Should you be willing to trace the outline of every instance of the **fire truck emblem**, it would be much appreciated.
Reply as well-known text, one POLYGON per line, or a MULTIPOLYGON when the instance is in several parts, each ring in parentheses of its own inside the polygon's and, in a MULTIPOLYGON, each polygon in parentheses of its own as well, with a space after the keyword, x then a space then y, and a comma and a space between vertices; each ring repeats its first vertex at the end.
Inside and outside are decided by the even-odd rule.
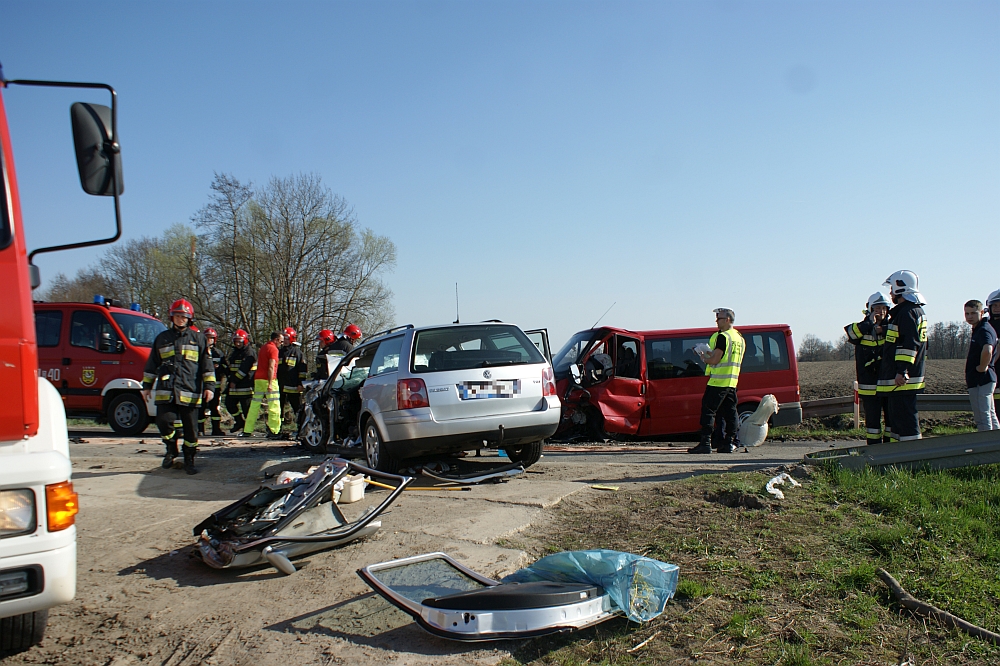
POLYGON ((96 369, 93 367, 84 367, 82 370, 81 383, 86 386, 92 386, 96 381, 96 369))

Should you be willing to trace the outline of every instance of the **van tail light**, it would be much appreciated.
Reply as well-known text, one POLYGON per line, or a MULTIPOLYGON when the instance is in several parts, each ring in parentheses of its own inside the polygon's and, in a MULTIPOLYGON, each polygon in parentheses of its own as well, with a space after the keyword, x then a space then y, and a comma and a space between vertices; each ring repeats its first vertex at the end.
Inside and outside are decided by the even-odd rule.
POLYGON ((397 409, 412 409, 416 408, 429 407, 428 394, 424 380, 418 378, 416 379, 401 379, 397 381, 397 409))
POLYGON ((543 397, 548 396, 556 396, 557 392, 553 369, 551 367, 547 367, 542 370, 542 393, 543 397))
POLYGON ((60 531, 74 525, 76 516, 79 510, 78 503, 78 495, 74 490, 71 480, 45 486, 46 499, 48 532, 60 531))

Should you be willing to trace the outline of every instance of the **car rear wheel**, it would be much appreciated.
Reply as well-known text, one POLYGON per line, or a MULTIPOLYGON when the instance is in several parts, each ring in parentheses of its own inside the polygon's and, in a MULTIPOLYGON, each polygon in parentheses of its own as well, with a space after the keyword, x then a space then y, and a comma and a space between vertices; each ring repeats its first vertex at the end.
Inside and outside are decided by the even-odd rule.
POLYGON ((368 467, 380 471, 395 474, 399 467, 398 461, 390 455, 383 441, 374 419, 367 418, 364 428, 364 442, 366 463, 368 467))
POLYGON ((512 462, 521 463, 525 468, 537 462, 541 458, 543 447, 543 442, 539 441, 517 447, 505 449, 509 458, 512 462))
POLYGON ((114 432, 123 436, 130 436, 138 434, 145 430, 149 422, 146 406, 140 395, 132 393, 122 393, 113 398, 108 407, 107 414, 108 422, 114 432))
POLYGON ((47 610, 42 610, 0 619, 0 658, 22 652, 41 642, 44 635, 47 622, 47 610))

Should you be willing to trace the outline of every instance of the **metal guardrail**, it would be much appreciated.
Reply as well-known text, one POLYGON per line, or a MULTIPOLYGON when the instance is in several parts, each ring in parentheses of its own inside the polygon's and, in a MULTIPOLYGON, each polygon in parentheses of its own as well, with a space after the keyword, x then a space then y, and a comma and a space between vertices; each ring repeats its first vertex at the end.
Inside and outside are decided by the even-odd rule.
POLYGON ((996 431, 984 431, 902 442, 833 449, 807 454, 802 461, 806 464, 824 464, 833 463, 847 469, 858 470, 868 467, 875 468, 898 467, 917 469, 928 467, 935 469, 942 469, 1000 463, 1000 434, 996 431))
MULTIPOLYGON (((918 394, 917 399, 917 407, 919 411, 926 412, 972 411, 970 399, 967 394, 918 394)), ((853 413, 854 400, 853 396, 827 398, 801 402, 803 419, 817 417, 853 413)))

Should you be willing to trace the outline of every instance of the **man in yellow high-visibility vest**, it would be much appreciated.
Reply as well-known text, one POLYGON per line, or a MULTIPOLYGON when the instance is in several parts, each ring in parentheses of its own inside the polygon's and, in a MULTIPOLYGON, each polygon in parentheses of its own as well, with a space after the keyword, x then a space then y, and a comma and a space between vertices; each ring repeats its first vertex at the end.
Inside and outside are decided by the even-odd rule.
POLYGON ((699 355, 706 364, 706 374, 709 378, 702 402, 700 443, 695 447, 688 449, 688 453, 705 454, 712 453, 711 439, 717 417, 723 418, 725 426, 725 439, 718 449, 720 453, 732 453, 736 449, 734 442, 737 432, 737 387, 740 369, 745 349, 744 339, 733 327, 735 316, 733 310, 726 308, 714 309, 718 331, 709 338, 708 350, 700 351, 699 355))

